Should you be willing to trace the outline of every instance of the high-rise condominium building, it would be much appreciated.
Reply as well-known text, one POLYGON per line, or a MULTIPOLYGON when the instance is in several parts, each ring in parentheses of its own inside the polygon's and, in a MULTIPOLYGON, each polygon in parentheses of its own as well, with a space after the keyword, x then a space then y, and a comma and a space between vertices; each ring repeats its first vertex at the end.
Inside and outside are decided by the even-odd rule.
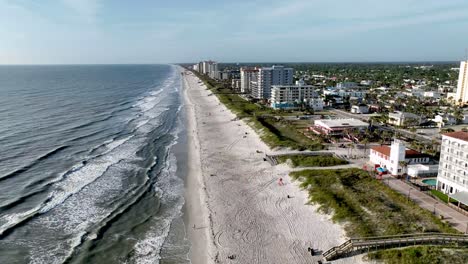
POLYGON ((248 68, 242 67, 240 70, 240 80, 241 84, 240 91, 243 93, 249 93, 251 90, 251 83, 257 81, 258 68, 248 68))
MULTIPOLYGON (((293 109, 300 108, 300 104, 307 104, 309 107, 309 102, 318 97, 317 93, 314 86, 310 85, 305 85, 304 80, 299 80, 301 81, 296 81, 296 85, 272 85, 271 91, 270 104, 272 108, 277 109, 293 109)), ((319 103, 317 99, 313 102, 315 106, 319 103)))
POLYGON ((441 190, 445 193, 453 194, 459 192, 468 192, 468 132, 457 131, 459 132, 446 133, 442 135, 441 153, 440 152, 439 170, 437 178, 437 188, 441 190))
POLYGON ((257 76, 257 81, 252 83, 252 87, 251 94, 253 98, 260 99, 270 99, 271 93, 271 85, 293 85, 293 68, 286 68, 283 66, 276 65, 271 67, 264 67, 259 69, 257 76))
POLYGON ((468 61, 462 61, 460 65, 458 84, 455 97, 454 98, 455 103, 458 104, 462 105, 468 103, 468 61))

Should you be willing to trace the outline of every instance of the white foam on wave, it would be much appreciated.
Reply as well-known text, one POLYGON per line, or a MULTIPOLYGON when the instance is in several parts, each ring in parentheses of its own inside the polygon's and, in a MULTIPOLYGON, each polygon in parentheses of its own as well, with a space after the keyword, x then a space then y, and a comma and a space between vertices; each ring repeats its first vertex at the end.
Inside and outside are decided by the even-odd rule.
MULTIPOLYGON (((172 222, 177 218, 182 216, 182 208, 185 202, 183 193, 184 191, 184 185, 183 180, 176 175, 177 167, 177 161, 175 155, 171 152, 170 152, 164 169, 158 178, 158 180, 154 188, 159 197, 161 203, 166 203, 176 201, 176 203, 172 208, 172 210, 168 210, 162 215, 158 215, 156 218, 157 224, 153 225, 146 235, 144 239, 137 242, 134 247, 135 251, 135 255, 131 262, 144 264, 149 263, 158 263, 161 258, 160 252, 169 233, 172 222)), ((178 118, 178 125, 171 133, 174 137, 173 142, 167 147, 167 151, 170 151, 174 145, 178 143, 178 135, 182 130, 181 122, 178 118)))
MULTIPOLYGON (((162 104, 158 105, 165 96, 164 90, 175 83, 176 74, 163 83, 163 87, 153 92, 148 96, 139 100, 136 105, 143 114, 134 119, 136 123, 135 135, 117 140, 109 140, 104 143, 106 151, 99 156, 89 159, 88 163, 79 167, 74 171, 68 173, 65 179, 54 184, 54 190, 49 194, 50 201, 40 209, 41 213, 50 212, 39 216, 32 221, 31 225, 36 226, 35 230, 55 230, 71 238, 53 247, 46 247, 33 238, 29 242, 31 250, 31 258, 33 263, 61 263, 64 256, 72 253, 74 249, 82 243, 83 235, 93 225, 102 221, 116 209, 98 206, 97 202, 102 202, 102 199, 110 199, 116 195, 121 194, 123 189, 130 190, 136 186, 122 186, 122 176, 133 170, 139 169, 133 161, 140 159, 136 153, 146 141, 146 133, 150 131, 162 121, 156 118, 164 111, 170 110, 162 104)), ((175 176, 176 165, 175 158, 172 154, 167 166, 158 180, 157 188, 162 196, 162 201, 169 199, 179 199, 176 206, 164 215, 158 217, 163 225, 162 234, 158 228, 151 229, 144 240, 138 242, 135 248, 137 252, 136 257, 140 263, 153 262, 159 258, 159 252, 168 234, 171 222, 180 215, 183 204, 183 181, 175 176), (155 249, 153 257, 143 255, 150 248, 155 249)), ((89 234, 85 239, 93 239, 94 234, 89 234)), ((177 142, 177 135, 175 140, 168 148, 177 142)))
POLYGON ((113 141, 107 144, 108 151, 102 154, 107 154, 96 158, 88 163, 80 169, 70 173, 65 180, 58 182, 54 188, 55 190, 49 194, 49 200, 39 211, 40 213, 44 213, 55 207, 59 204, 63 203, 67 198, 75 193, 79 192, 82 188, 96 180, 99 177, 113 164, 124 158, 128 157, 128 153, 122 152, 112 153, 113 150, 130 140, 134 135, 128 137, 113 141))
MULTIPOLYGON (((42 229, 51 232, 60 232, 60 234, 71 238, 51 248, 42 246, 40 241, 37 241, 32 238, 29 242, 31 249, 31 258, 37 263, 62 263, 65 255, 71 254, 82 242, 83 236, 94 224, 99 223, 112 214, 115 209, 110 206, 103 207, 101 204, 112 204, 113 199, 122 196, 122 189, 131 190, 136 188, 136 182, 124 187, 122 183, 123 176, 128 174, 128 172, 140 169, 133 161, 140 159, 136 154, 145 141, 145 137, 139 137, 130 139, 114 150, 105 156, 97 158, 84 167, 90 170, 80 170, 84 172, 74 175, 73 180, 61 185, 62 190, 80 190, 69 196, 51 211, 47 214, 43 214, 31 222, 31 226, 36 230, 42 229), (83 181, 89 182, 92 178, 91 175, 99 175, 100 175, 87 185, 81 188, 83 181), (59 256, 59 261, 54 261, 59 256), (92 174, 88 177, 86 173, 92 174), (129 162, 119 162, 124 160, 129 162)), ((96 234, 90 234, 84 239, 88 240, 96 238, 96 234)), ((63 197, 63 194, 58 194, 58 199, 63 197)))
MULTIPOLYGON (((5 215, 0 218, 0 234, 3 234, 8 229, 13 227, 22 221, 37 213, 44 213, 48 211, 63 202, 66 198, 75 193, 98 177, 107 169, 105 164, 81 164, 75 164, 71 169, 66 172, 63 172, 60 176, 48 183, 51 184, 56 184, 53 186, 54 190, 48 196, 49 201, 43 205, 39 205, 29 210, 22 212, 13 214, 5 215), (61 182, 65 175, 68 175, 66 180, 61 182)), ((108 149, 100 155, 106 154, 123 144, 132 138, 132 136, 131 136, 117 140, 113 140, 113 139, 105 141, 103 145, 108 149)))
POLYGON ((168 237, 172 222, 176 218, 181 217, 182 213, 182 208, 184 204, 183 189, 183 181, 176 176, 176 169, 177 169, 175 156, 171 154, 167 162, 167 166, 161 174, 155 187, 154 187, 162 204, 176 201, 176 203, 171 209, 167 209, 163 214, 157 216, 154 220, 157 221, 146 234, 144 239, 137 242, 134 247, 135 253, 134 258, 131 262, 144 264, 149 263, 158 263, 161 258, 160 253, 166 239, 168 237))

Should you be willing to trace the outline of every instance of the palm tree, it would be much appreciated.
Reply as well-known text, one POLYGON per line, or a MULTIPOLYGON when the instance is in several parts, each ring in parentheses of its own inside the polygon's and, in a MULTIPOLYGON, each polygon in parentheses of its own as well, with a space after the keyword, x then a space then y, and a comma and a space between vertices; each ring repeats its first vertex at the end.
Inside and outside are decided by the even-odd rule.
POLYGON ((364 155, 367 155, 367 145, 369 142, 369 141, 368 137, 366 137, 360 142, 364 144, 364 155))

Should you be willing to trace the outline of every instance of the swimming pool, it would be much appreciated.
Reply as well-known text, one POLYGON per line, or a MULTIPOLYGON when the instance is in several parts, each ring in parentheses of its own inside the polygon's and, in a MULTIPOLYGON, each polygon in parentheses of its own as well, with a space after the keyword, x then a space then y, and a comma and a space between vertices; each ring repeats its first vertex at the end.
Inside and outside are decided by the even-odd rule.
POLYGON ((425 179, 427 180, 422 180, 422 182, 428 185, 432 186, 436 186, 437 182, 437 180, 435 179, 425 179))

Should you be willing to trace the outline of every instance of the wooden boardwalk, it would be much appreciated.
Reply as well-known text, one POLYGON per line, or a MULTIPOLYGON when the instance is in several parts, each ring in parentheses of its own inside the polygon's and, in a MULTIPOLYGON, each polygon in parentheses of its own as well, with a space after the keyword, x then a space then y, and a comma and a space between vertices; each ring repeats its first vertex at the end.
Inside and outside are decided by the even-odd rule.
POLYGON ((338 259, 356 253, 368 252, 381 249, 395 248, 408 246, 428 244, 432 245, 449 244, 455 246, 464 247, 468 246, 468 235, 458 234, 432 233, 423 233, 421 234, 414 234, 390 236, 355 238, 350 239, 339 246, 333 247, 322 254, 325 260, 328 261, 338 259))

